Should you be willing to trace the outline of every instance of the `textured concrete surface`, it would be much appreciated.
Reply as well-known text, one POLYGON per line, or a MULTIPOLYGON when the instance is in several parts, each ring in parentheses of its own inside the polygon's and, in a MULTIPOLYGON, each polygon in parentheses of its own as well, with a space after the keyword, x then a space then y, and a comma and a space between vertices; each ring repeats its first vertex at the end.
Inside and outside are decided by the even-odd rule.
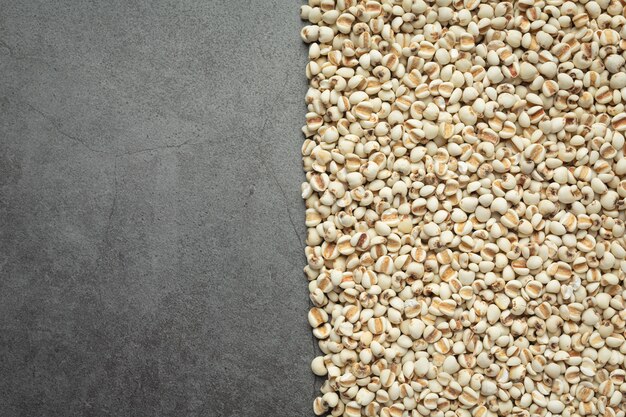
POLYGON ((314 347, 306 322, 308 295, 302 272, 304 227, 299 185, 303 178, 299 155, 304 108, 306 48, 299 41, 298 2, 286 0, 242 1, 220 0, 115 0, 98 2, 75 0, 0 1, 0 417, 137 416, 311 416, 314 380, 308 366, 314 347))

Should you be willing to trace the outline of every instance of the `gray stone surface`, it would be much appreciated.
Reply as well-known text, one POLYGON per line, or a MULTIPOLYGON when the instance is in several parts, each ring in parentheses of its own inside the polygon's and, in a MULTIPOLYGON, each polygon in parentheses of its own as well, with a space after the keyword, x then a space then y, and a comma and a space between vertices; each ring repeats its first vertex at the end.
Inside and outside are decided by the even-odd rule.
POLYGON ((308 368, 314 347, 306 321, 308 295, 303 268, 304 208, 298 189, 303 177, 299 154, 304 110, 306 47, 299 41, 299 2, 284 0, 244 1, 220 0, 115 0, 105 1, 57 0, 0 1, 0 417, 137 416, 310 416, 315 381, 308 368))

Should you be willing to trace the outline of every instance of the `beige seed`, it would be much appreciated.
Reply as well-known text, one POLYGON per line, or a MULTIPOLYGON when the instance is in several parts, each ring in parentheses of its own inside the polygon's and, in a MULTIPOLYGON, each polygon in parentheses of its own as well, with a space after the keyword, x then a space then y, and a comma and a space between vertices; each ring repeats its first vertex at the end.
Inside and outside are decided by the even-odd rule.
POLYGON ((317 356, 312 362, 311 367, 314 374, 318 376, 323 376, 327 374, 327 370, 324 362, 324 358, 321 356, 317 356))

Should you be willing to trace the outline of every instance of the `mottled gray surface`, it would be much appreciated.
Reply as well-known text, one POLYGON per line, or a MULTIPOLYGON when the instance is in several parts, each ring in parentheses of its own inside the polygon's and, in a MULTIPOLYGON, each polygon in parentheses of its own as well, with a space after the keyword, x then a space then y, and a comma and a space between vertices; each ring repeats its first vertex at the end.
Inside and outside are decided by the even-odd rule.
POLYGON ((299 41, 299 1, 138 0, 90 1, 73 0, 0 1, 0 417, 139 416, 312 416, 313 378, 308 366, 314 347, 306 322, 308 295, 303 274, 304 207, 298 192, 303 177, 299 155, 304 108, 306 48, 299 41))

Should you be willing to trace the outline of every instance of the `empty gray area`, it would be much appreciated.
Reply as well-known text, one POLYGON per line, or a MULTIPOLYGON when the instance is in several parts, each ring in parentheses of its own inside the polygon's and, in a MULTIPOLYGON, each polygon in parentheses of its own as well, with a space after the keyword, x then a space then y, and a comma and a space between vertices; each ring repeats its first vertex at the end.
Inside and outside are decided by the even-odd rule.
POLYGON ((306 320, 308 293, 304 275, 304 205, 299 195, 302 174, 300 152, 304 114, 306 48, 300 41, 299 3, 287 0, 242 1, 216 0, 28 0, 0 2, 0 417, 135 416, 310 416, 315 385, 309 366, 315 348, 306 320))

